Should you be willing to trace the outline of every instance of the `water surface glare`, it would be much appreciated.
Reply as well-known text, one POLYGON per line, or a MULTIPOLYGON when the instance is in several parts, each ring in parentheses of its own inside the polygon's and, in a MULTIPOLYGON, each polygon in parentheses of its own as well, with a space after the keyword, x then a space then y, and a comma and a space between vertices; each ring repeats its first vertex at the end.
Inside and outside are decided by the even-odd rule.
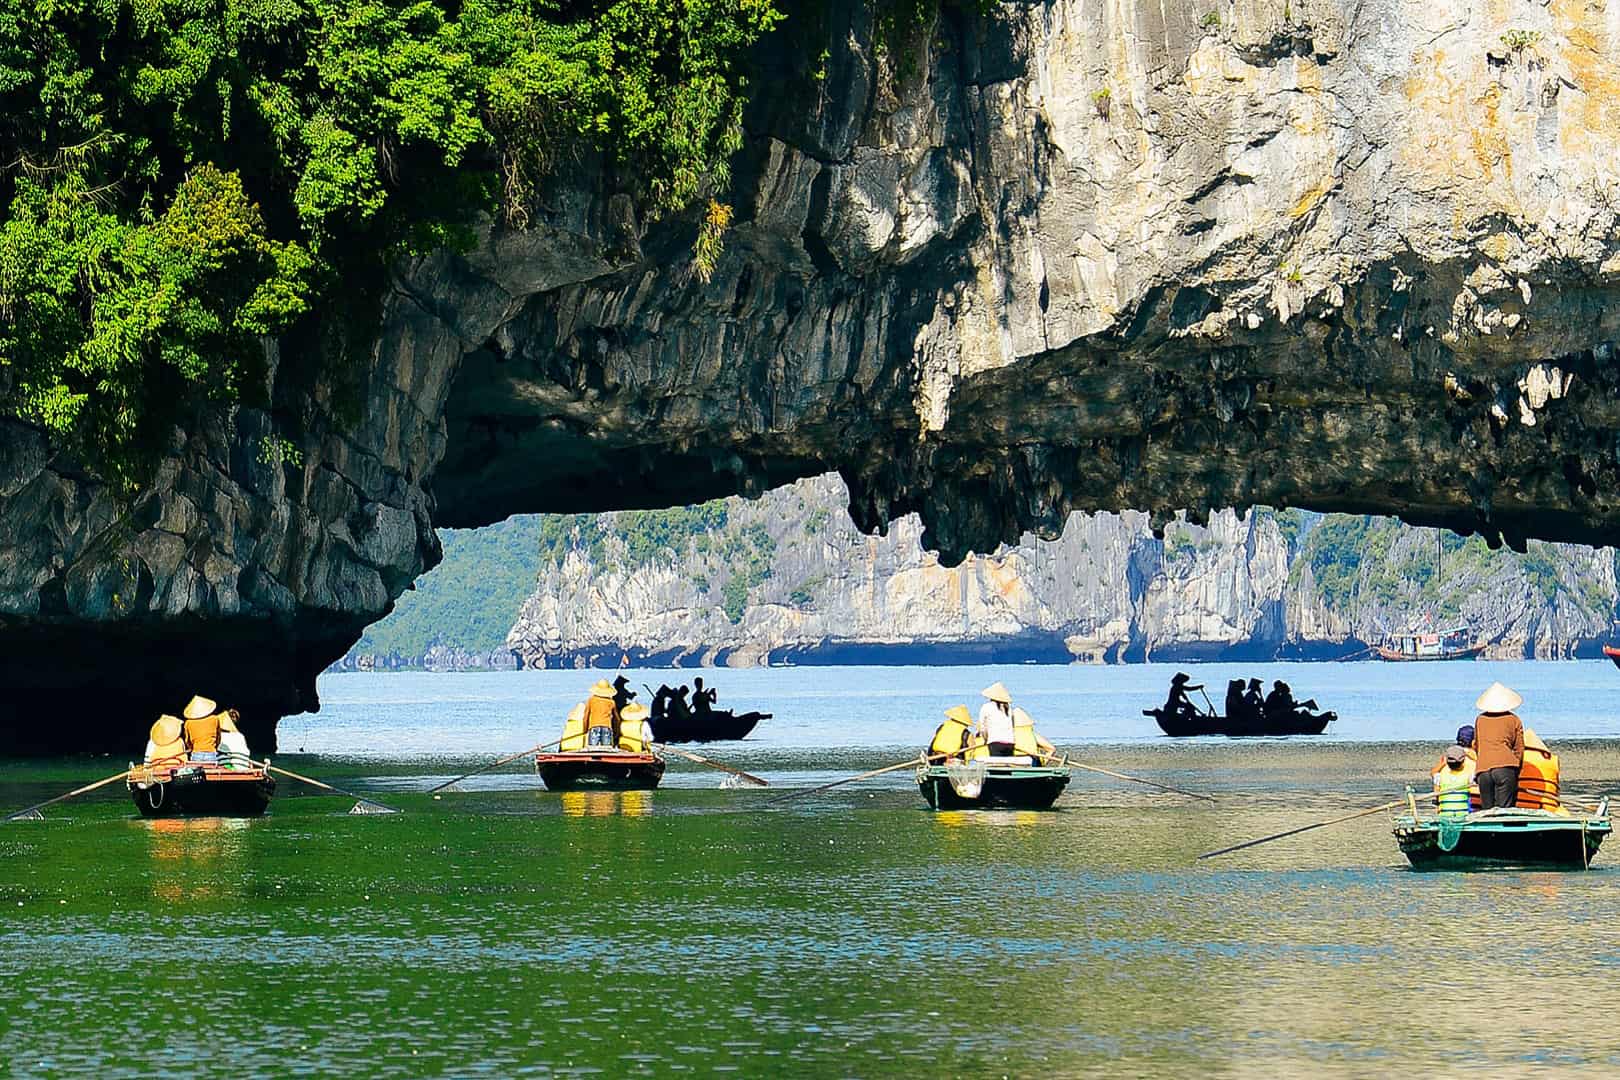
MULTIPOLYGON (((1620 1064, 1607 998, 1620 973, 1620 847, 1604 850, 1591 873, 1416 874, 1404 868, 1384 814, 1202 863, 1198 853, 1389 799, 1425 772, 1481 687, 1499 677, 1526 693, 1525 717, 1563 753, 1569 786, 1585 796, 1620 790, 1620 728, 1611 711, 1620 673, 1604 663, 1523 665, 1253 665, 1342 711, 1341 728, 1323 740, 1153 739, 1133 711, 1152 704, 1174 668, 795 669, 715 674, 725 702, 776 712, 750 741, 697 748, 791 789, 874 767, 916 749, 937 710, 1003 678, 1057 740, 1097 765, 1217 795, 1212 805, 1082 773, 1051 813, 930 813, 905 772, 773 807, 771 791, 720 788, 721 776, 681 761, 656 793, 547 794, 518 764, 434 800, 420 790, 484 759, 548 737, 590 673, 465 676, 369 675, 323 680, 324 712, 284 728, 282 764, 401 806, 400 816, 347 816, 351 801, 284 788, 264 820, 142 823, 119 791, 46 810, 49 821, 0 825, 0 1076, 463 1076, 708 1074, 838 1076, 1364 1076, 1455 1067, 1525 1074, 1612 1075, 1620 1064)), ((123 763, 95 760, 0 763, 0 805, 18 807, 111 772, 123 763)), ((1227 668, 1188 668, 1214 690, 1227 668)))

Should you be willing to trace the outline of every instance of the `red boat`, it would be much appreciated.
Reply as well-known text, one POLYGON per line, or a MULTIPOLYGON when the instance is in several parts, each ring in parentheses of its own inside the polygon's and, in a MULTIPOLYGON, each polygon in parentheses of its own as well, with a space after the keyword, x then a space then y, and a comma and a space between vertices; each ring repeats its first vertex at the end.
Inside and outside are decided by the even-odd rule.
POLYGON ((1620 649, 1611 646, 1605 645, 1602 650, 1604 655, 1616 664, 1620 668, 1620 649))

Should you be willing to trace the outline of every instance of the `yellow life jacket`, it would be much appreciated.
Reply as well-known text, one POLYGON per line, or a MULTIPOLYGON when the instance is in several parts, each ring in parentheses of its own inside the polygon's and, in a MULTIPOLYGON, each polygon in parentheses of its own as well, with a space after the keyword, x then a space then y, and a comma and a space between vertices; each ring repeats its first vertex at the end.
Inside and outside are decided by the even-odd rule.
POLYGON ((929 746, 929 755, 941 754, 960 755, 963 747, 967 746, 971 738, 972 730, 971 722, 963 722, 950 717, 938 726, 929 746))
POLYGON ((1436 804, 1437 811, 1444 816, 1466 815, 1470 809, 1470 789, 1474 779, 1473 769, 1466 764, 1458 769, 1445 768, 1434 774, 1434 789, 1437 793, 1436 804))
POLYGON ((1014 736, 1014 754, 1030 756, 1037 759, 1042 756, 1037 740, 1032 717, 1023 708, 1013 708, 1014 736))
POLYGON ((625 751, 635 753, 644 753, 647 749, 646 740, 642 738, 644 722, 639 720, 625 720, 620 723, 619 748, 625 751))
POLYGON ((563 751, 583 749, 586 743, 585 706, 582 702, 569 712, 565 721, 565 726, 559 749, 563 751))
POLYGON ((186 745, 181 736, 182 722, 176 717, 165 715, 152 725, 149 736, 152 747, 150 756, 146 760, 146 764, 169 760, 184 760, 186 756, 186 745))

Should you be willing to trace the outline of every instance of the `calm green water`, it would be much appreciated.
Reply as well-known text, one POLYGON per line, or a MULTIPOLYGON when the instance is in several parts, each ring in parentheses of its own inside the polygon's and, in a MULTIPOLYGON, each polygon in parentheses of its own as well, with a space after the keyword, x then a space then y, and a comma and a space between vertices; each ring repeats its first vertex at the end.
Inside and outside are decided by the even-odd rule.
MULTIPOLYGON (((282 764, 369 790, 407 811, 393 817, 346 816, 350 801, 284 792, 265 820, 150 823, 134 819, 121 792, 51 810, 49 822, 0 825, 0 1073, 13 1077, 196 1075, 449 1076, 703 1074, 838 1076, 1382 1075, 1437 1067, 1466 1047, 1469 1065, 1516 1076, 1544 1069, 1612 1076, 1620 1061, 1609 1005, 1620 959, 1620 847, 1603 852, 1593 873, 1416 874, 1405 869, 1381 816, 1200 864, 1198 852, 1390 798, 1435 757, 1432 743, 1090 744, 1086 760, 1217 794, 1213 806, 1083 776, 1050 813, 929 813, 904 773, 773 810, 767 792, 718 789, 714 774, 680 767, 658 793, 555 795, 518 771, 437 800, 405 790, 454 773, 457 760, 284 758, 282 764)), ((889 755, 854 747, 835 754, 743 744, 726 757, 789 784, 883 763, 889 755)), ((119 767, 97 761, 0 764, 0 804, 18 806, 119 767)), ((1558 746, 1579 791, 1620 790, 1620 742, 1583 739, 1558 746)))

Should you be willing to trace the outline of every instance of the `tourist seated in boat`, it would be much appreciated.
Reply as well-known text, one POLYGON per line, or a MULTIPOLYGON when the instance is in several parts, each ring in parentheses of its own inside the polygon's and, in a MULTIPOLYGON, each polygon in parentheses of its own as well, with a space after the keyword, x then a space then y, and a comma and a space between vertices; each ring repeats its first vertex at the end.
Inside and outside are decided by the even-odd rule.
POLYGON ((1252 709, 1246 693, 1244 679, 1229 680, 1224 702, 1226 718, 1230 726, 1249 725, 1258 720, 1258 713, 1252 709))
POLYGON ((1014 708, 1012 712, 1014 736, 1014 748, 1015 756, 1027 758, 1030 763, 1043 764, 1055 753, 1055 747, 1036 732, 1033 719, 1028 712, 1021 708, 1014 708))
POLYGON ((968 707, 959 704, 945 711, 946 720, 939 725, 930 742, 928 750, 929 756, 946 755, 948 759, 963 757, 973 746, 973 719, 968 707))
POLYGON ((1172 679, 1168 698, 1163 708, 1165 719, 1186 719, 1204 715, 1202 710, 1190 699, 1189 692, 1204 690, 1203 684, 1190 684, 1190 676, 1178 672, 1172 679))
MULTIPOLYGON (((1458 728, 1454 744, 1463 747, 1471 772, 1475 759, 1475 752, 1473 747, 1474 737, 1474 726, 1466 723, 1458 728)), ((1430 770, 1431 776, 1436 774, 1446 767, 1446 759, 1444 753, 1430 770)))
POLYGON ((1016 753, 1014 724, 1010 693, 1004 685, 999 681, 981 691, 982 696, 986 699, 979 712, 977 736, 988 746, 989 757, 1011 757, 1016 753))
POLYGON ((1436 809, 1441 816, 1452 817, 1467 816, 1471 807, 1471 789, 1474 778, 1474 770, 1466 748, 1460 745, 1452 745, 1443 752, 1441 768, 1433 774, 1433 787, 1436 794, 1436 809))
POLYGON ((586 704, 582 702, 576 705, 567 715, 563 734, 559 742, 559 751, 575 751, 584 750, 586 746, 586 729, 585 724, 586 704))
POLYGON ((144 755, 144 763, 148 765, 182 762, 186 756, 186 747, 183 737, 183 726, 180 718, 164 713, 151 727, 144 755))
POLYGON ((230 769, 246 769, 252 767, 252 758, 248 744, 239 727, 240 712, 233 708, 225 711, 219 722, 219 747, 221 764, 230 769))
POLYGON ((1244 698, 1247 714, 1250 718, 1257 721, 1262 717, 1264 709, 1264 695, 1261 681, 1257 678, 1251 678, 1244 693, 1244 698))
POLYGON ((1264 711, 1267 716, 1287 716, 1300 711, 1312 711, 1319 707, 1313 698, 1303 702, 1296 702, 1292 694, 1290 685, 1280 680, 1275 680, 1272 691, 1264 698, 1264 711))
POLYGON ((194 762, 213 763, 218 761, 221 726, 217 703, 200 695, 195 695, 183 710, 184 722, 184 737, 190 752, 189 759, 194 762))
POLYGON ((618 742, 618 715, 614 705, 615 692, 612 686, 604 679, 593 685, 585 706, 586 747, 612 749, 618 742))
POLYGON ((717 692, 712 688, 705 689, 703 679, 697 676, 694 681, 691 709, 695 716, 701 719, 709 716, 717 699, 717 692))
POLYGON ((620 721, 618 747, 622 750, 633 753, 649 753, 653 740, 653 731, 649 721, 650 711, 647 707, 638 703, 629 703, 620 714, 620 721))
POLYGON ((1564 812, 1559 799, 1560 760, 1557 754, 1553 753, 1532 729, 1526 727, 1523 731, 1524 750, 1518 780, 1515 804, 1518 808, 1564 812))
POLYGON ((1520 770, 1524 755, 1524 731, 1522 721, 1514 711, 1523 701, 1522 696, 1496 681, 1475 701, 1479 714, 1474 721, 1476 758, 1475 767, 1482 809, 1511 808, 1516 805, 1520 770))

